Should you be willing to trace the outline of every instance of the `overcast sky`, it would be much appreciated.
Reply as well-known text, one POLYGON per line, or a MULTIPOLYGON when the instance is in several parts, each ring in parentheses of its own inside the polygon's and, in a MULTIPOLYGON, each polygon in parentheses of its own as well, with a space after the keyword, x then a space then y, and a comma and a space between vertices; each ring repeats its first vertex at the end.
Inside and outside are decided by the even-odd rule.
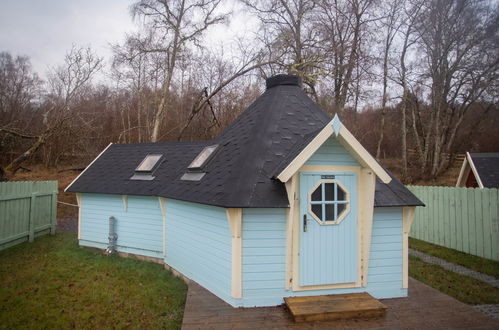
MULTIPOLYGON (((61 64, 65 54, 73 44, 80 46, 91 46, 98 54, 108 60, 111 54, 109 44, 122 42, 126 33, 135 29, 129 13, 129 7, 135 1, 121 0, 0 0, 0 51, 7 51, 14 55, 28 55, 34 68, 43 78, 48 68, 61 64)), ((248 26, 248 19, 242 18, 245 14, 236 10, 236 14, 229 26, 224 26, 213 29, 208 37, 216 41, 228 40, 241 33, 242 29, 253 29, 256 25, 248 26)), ((234 1, 227 1, 226 8, 233 5, 234 1)))
POLYGON ((133 26, 129 11, 130 1, 122 0, 86 0, 82 1, 74 0, 0 0, 0 51, 8 51, 14 55, 25 55, 29 56, 35 70, 43 76, 49 66, 54 66, 61 63, 65 54, 71 47, 73 43, 82 46, 90 46, 101 56, 107 57, 110 53, 109 42, 117 43, 123 40, 124 34, 133 30, 133 26))

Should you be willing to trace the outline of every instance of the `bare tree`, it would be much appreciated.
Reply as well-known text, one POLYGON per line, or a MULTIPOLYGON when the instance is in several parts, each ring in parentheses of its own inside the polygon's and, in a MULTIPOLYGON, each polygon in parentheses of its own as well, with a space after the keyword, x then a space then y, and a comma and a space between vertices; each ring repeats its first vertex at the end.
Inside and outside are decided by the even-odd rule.
POLYGON ((24 152, 7 165, 3 171, 7 177, 13 175, 21 166, 21 164, 30 158, 46 143, 48 139, 63 131, 67 122, 75 116, 71 110, 80 94, 92 77, 102 66, 102 59, 98 57, 92 52, 90 48, 79 48, 74 45, 65 58, 65 64, 53 70, 50 76, 49 81, 51 88, 51 92, 48 96, 47 107, 43 114, 43 121, 44 127, 40 133, 21 133, 17 131, 2 129, 2 131, 22 138, 28 138, 34 141, 24 152))
POLYGON ((25 130, 30 123, 25 121, 25 118, 32 118, 31 113, 33 109, 36 98, 41 93, 43 81, 33 72, 28 56, 18 56, 13 58, 11 54, 7 52, 0 52, 0 127, 25 130))
MULTIPOLYGON (((402 173, 404 180, 408 175, 407 142, 407 108, 409 104, 411 106, 412 120, 412 126, 415 133, 417 132, 415 116, 417 106, 417 102, 411 101, 416 99, 414 97, 410 98, 410 93, 408 83, 408 71, 406 63, 407 54, 410 49, 418 40, 417 35, 414 34, 414 28, 423 4, 423 2, 418 0, 411 3, 405 3, 403 22, 401 28, 402 45, 399 60, 400 68, 396 79, 402 88, 401 115, 401 133, 402 137, 401 141, 402 167, 402 173)), ((414 134, 414 139, 419 156, 422 154, 422 147, 418 135, 414 134)))
MULTIPOLYGON (((389 57, 394 39, 400 27, 401 9, 404 3, 399 0, 395 0, 386 3, 387 14, 381 21, 381 27, 386 31, 384 35, 382 68, 382 80, 383 88, 382 92, 381 113, 380 127, 378 143, 377 142, 376 158, 380 160, 381 148, 383 142, 385 125, 386 107, 388 99, 388 93, 387 93, 389 73, 389 57)), ((386 8, 382 8, 383 12, 386 8)))
POLYGON ((321 74, 321 63, 323 59, 318 55, 317 46, 321 40, 316 26, 315 13, 315 9, 316 5, 315 1, 301 0, 292 1, 280 0, 261 0, 257 1, 243 0, 242 2, 256 14, 262 23, 262 29, 266 37, 263 41, 271 56, 272 60, 279 70, 284 70, 289 73, 299 75, 312 96, 317 99, 317 92, 315 88, 318 78, 321 74))
POLYGON ((446 1, 442 0, 427 1, 417 26, 421 49, 426 57, 427 76, 431 87, 429 92, 432 111, 427 121, 427 130, 424 142, 424 147, 422 170, 435 178, 448 164, 447 157, 441 157, 441 152, 450 153, 457 133, 467 112, 472 104, 482 100, 489 90, 496 95, 490 95, 491 99, 497 99, 497 90, 491 90, 489 86, 497 84, 499 64, 498 51, 499 10, 485 1, 472 0, 446 1))
POLYGON ((330 0, 318 0, 319 9, 319 22, 318 29, 320 29, 322 35, 321 50, 326 56, 324 70, 327 77, 332 80, 334 99, 334 107, 336 112, 342 114, 353 86, 355 86, 355 75, 356 69, 360 64, 363 59, 363 47, 367 39, 366 35, 369 31, 370 23, 374 22, 379 19, 374 10, 375 0, 348 0, 344 1, 330 0))
MULTIPOLYGON (((123 126, 122 134, 126 136, 131 134, 135 128, 138 136, 137 142, 142 142, 142 133, 149 123, 144 123, 145 105, 144 91, 148 85, 149 76, 147 68, 149 63, 147 54, 139 53, 135 48, 132 41, 141 38, 140 35, 135 37, 127 38, 123 45, 117 44, 113 45, 113 59, 111 71, 113 77, 118 84, 118 88, 123 87, 131 91, 136 101, 136 107, 134 108, 137 120, 137 125, 133 127, 124 125, 123 126)), ((132 106, 127 108, 131 111, 132 106)), ((123 117, 121 122, 124 123, 123 117)))
MULTIPOLYGON (((255 70, 267 65, 274 64, 272 61, 263 61, 263 55, 258 53, 254 55, 250 53, 251 58, 243 56, 242 63, 239 63, 234 69, 234 65, 227 65, 224 63, 228 68, 218 66, 218 71, 215 73, 216 79, 211 79, 217 82, 210 87, 202 87, 195 100, 192 104, 188 118, 184 125, 182 127, 178 136, 178 140, 180 140, 196 115, 203 109, 207 107, 211 111, 213 125, 221 126, 215 113, 216 111, 213 106, 212 99, 217 95, 225 88, 235 80, 255 70)), ((219 63, 224 61, 218 60, 219 63)))
POLYGON ((188 50, 188 45, 198 43, 203 33, 211 26, 222 22, 228 17, 224 14, 219 15, 215 13, 220 4, 221 0, 141 0, 133 5, 132 10, 133 16, 142 19, 148 33, 147 38, 133 40, 140 53, 160 53, 164 55, 165 72, 162 81, 161 94, 153 120, 153 126, 150 139, 153 143, 158 141, 161 126, 164 119, 168 114, 171 98, 171 87, 179 58, 188 50))

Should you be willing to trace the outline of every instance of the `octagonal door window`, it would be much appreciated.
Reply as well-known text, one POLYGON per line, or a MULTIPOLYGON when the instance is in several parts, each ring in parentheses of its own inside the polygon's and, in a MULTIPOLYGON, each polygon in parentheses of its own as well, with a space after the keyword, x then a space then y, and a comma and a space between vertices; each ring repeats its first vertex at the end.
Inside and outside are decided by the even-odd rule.
POLYGON ((339 224, 349 212, 349 194, 343 185, 337 181, 324 181, 319 183, 310 191, 309 198, 309 212, 315 220, 321 224, 339 224))

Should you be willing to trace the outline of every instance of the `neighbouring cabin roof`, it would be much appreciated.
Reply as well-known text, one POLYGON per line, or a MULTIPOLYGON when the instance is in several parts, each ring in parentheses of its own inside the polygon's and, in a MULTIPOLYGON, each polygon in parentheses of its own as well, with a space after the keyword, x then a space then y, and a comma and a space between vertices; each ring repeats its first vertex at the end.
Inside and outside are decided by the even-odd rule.
POLYGON ((499 153, 469 153, 475 168, 479 176, 481 182, 485 188, 499 188, 499 153))
MULTIPOLYGON (((331 121, 328 115, 315 103, 309 98, 301 88, 299 78, 294 76, 278 75, 267 80, 267 90, 254 102, 228 127, 215 140, 194 142, 174 142, 123 144, 111 144, 66 190, 74 192, 157 196, 224 207, 289 207, 285 185, 274 177, 331 121), (205 173, 199 181, 182 180, 190 164, 204 148, 213 145, 218 145, 217 149, 199 172, 205 173), (149 180, 131 180, 135 170, 148 154, 163 154, 162 161, 151 175, 155 179, 149 180)), ((387 184, 377 182, 375 206, 406 206, 424 205, 396 179, 387 184)))

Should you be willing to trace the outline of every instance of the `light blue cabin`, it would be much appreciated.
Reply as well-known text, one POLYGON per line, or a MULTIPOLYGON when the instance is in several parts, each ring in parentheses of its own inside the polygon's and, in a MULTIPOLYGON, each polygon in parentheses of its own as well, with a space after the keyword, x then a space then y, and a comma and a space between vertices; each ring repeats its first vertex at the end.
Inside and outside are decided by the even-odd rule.
POLYGON ((272 306, 282 304, 284 297, 366 292, 377 298, 403 297, 407 295, 408 277, 408 235, 415 207, 423 204, 372 158, 336 116, 332 121, 299 89, 299 80, 293 76, 277 76, 267 80, 267 91, 215 140, 203 142, 109 145, 66 190, 77 193, 80 208, 78 238, 81 245, 154 258, 185 277, 198 283, 234 307, 272 306))

